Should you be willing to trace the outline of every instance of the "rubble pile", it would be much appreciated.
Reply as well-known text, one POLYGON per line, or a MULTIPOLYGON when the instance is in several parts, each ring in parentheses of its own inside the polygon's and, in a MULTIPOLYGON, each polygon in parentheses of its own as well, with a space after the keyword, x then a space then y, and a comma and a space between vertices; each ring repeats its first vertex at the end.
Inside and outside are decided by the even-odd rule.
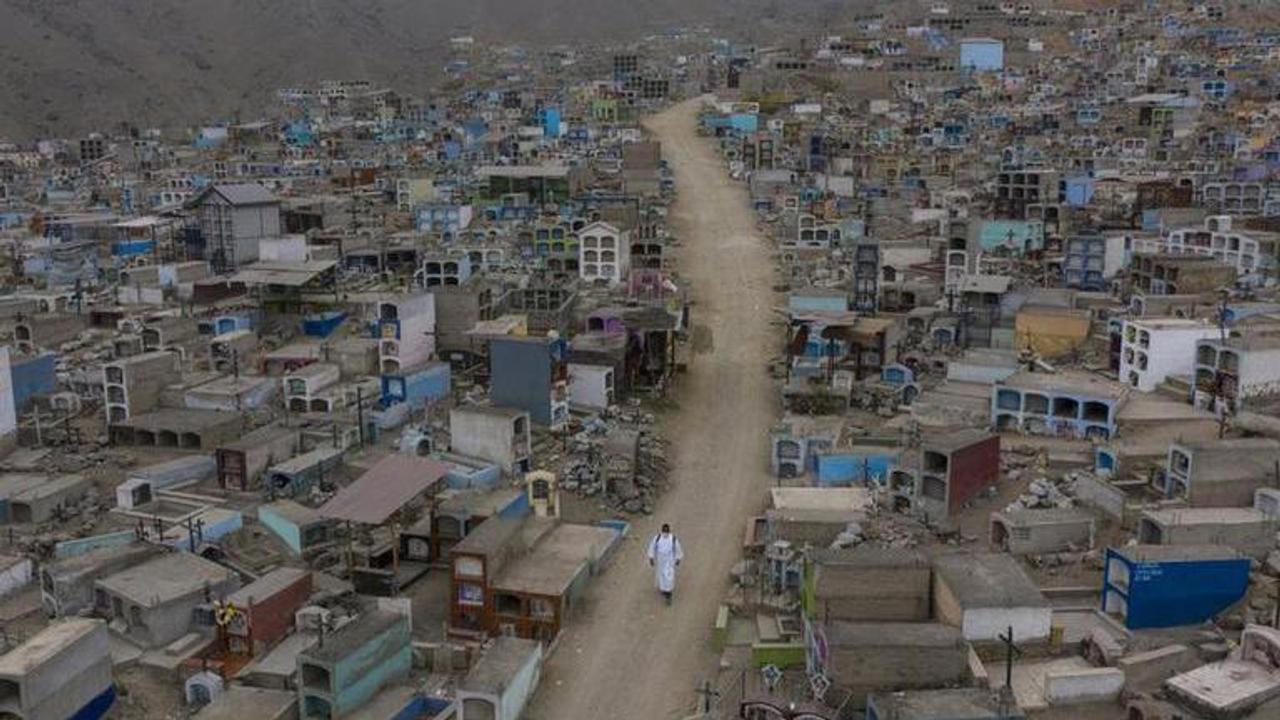
POLYGON ((50 469, 59 473, 75 473, 101 467, 122 469, 126 469, 134 465, 135 461, 132 455, 125 452, 95 448, 69 453, 58 453, 51 456, 46 460, 50 463, 50 469))
MULTIPOLYGON (((636 484, 641 490, 642 494, 647 493, 651 496, 658 494, 666 486, 669 468, 667 453, 668 442, 665 438, 647 433, 641 433, 636 466, 636 484)), ((652 513, 652 506, 646 503, 646 514, 652 513)))
POLYGON ((653 431, 654 414, 637 411, 631 412, 613 412, 606 417, 593 417, 584 422, 580 431, 568 437, 565 443, 566 451, 563 457, 552 455, 548 457, 550 463, 560 462, 560 482, 563 489, 585 498, 600 498, 612 511, 633 514, 651 514, 657 497, 666 486, 668 471, 667 440, 653 431), (635 457, 610 451, 610 438, 620 434, 635 434, 635 457))
POLYGON ((878 547, 891 548, 914 548, 923 544, 931 533, 926 525, 917 519, 901 513, 878 509, 870 512, 862 522, 855 521, 848 524, 837 537, 833 547, 850 547, 865 543, 878 547))
MULTIPOLYGON (((1056 508, 1069 508, 1075 506, 1075 499, 1070 495, 1070 490, 1075 480, 1074 474, 1065 474, 1057 481, 1044 477, 1039 477, 1032 480, 1028 486, 1028 491, 1022 494, 1005 508, 1006 512, 1013 512, 1025 509, 1056 508)), ((1011 474, 1010 479, 1017 479, 1011 474)))

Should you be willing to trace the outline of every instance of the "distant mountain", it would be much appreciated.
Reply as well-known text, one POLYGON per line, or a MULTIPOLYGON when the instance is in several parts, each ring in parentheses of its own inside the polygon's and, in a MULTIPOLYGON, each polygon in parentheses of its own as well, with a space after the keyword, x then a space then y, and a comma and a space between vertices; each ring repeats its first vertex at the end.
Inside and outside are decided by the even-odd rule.
POLYGON ((846 0, 203 0, 0 0, 0 135, 22 140, 37 135, 80 133, 129 121, 141 126, 185 124, 243 111, 248 118, 260 112, 277 88, 331 78, 369 78, 410 93, 420 91, 441 65, 448 36, 469 33, 479 40, 569 44, 641 37, 654 31, 695 24, 751 29, 767 18, 782 20, 795 16, 797 6, 812 9, 850 5, 846 0))

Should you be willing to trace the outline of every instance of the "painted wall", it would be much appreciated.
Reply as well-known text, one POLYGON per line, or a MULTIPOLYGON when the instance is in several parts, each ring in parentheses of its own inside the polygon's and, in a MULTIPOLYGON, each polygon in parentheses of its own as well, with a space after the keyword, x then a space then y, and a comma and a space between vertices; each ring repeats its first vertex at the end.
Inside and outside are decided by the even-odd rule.
POLYGON ((8 346, 0 347, 0 437, 6 436, 16 431, 17 425, 11 358, 11 351, 8 346))
POLYGON ((1043 222, 1036 220, 985 220, 978 227, 978 246, 981 250, 989 252, 998 248, 1006 248, 1019 255, 1028 250, 1039 250, 1044 248, 1044 229, 1043 222))
POLYGON ((1215 616, 1242 598, 1248 586, 1250 561, 1246 558, 1166 562, 1131 562, 1109 547, 1104 574, 1104 608, 1107 594, 1111 592, 1121 566, 1127 569, 1128 581, 1127 612, 1124 625, 1131 629, 1169 627, 1198 624, 1215 616))
POLYGON ((302 555, 302 539, 299 527, 275 512, 268 504, 258 507, 258 519, 260 523, 274 534, 287 545, 294 555, 302 555))
POLYGON ((384 404, 403 402, 416 409, 441 400, 449 394, 451 387, 451 369, 448 363, 433 363, 407 375, 382 375, 382 388, 384 404))
POLYGON ((337 692, 335 714, 340 716, 352 711, 375 696, 379 690, 407 676, 412 666, 412 650, 410 642, 408 621, 404 620, 388 628, 337 662, 333 670, 333 678, 337 692))
POLYGON ((410 703, 390 720, 420 720, 424 718, 439 718, 443 720, 454 717, 457 711, 456 707, 450 699, 415 696, 410 703))
POLYGON ((1032 607, 1016 608, 972 608, 963 611, 962 633, 967 640, 994 640, 1007 631, 1009 627, 1013 628, 1014 637, 1018 642, 1048 638, 1051 625, 1052 609, 1048 606, 1041 608, 1032 607))
MULTIPOLYGON (((221 538, 243 528, 243 517, 239 512, 216 508, 208 508, 192 519, 204 522, 201 533, 197 535, 196 545, 198 550, 202 543, 215 543, 221 538)), ((175 527, 171 529, 166 529, 165 544, 183 552, 190 549, 190 538, 186 530, 175 527)))
POLYGON ((788 306, 790 310, 800 312, 844 312, 849 310, 849 298, 845 296, 813 295, 806 295, 802 293, 793 293, 788 296, 788 306))
POLYGON ((477 466, 462 464, 455 464, 443 477, 446 486, 452 489, 473 489, 490 490, 498 486, 501 478, 501 469, 495 464, 481 464, 477 466))
POLYGON ((547 137, 554 138, 558 138, 561 134, 562 125, 560 112, 558 108, 550 107, 543 109, 540 113, 544 132, 547 137))
POLYGON ((308 316, 304 319, 302 325, 304 334, 313 337, 325 338, 332 334, 347 318, 347 313, 340 311, 331 311, 324 313, 308 316))
POLYGON ((962 40, 960 44, 960 68, 981 72, 996 71, 1003 69, 1003 44, 1000 40, 988 39, 972 39, 970 40, 962 40))
POLYGON ((52 352, 25 358, 15 358, 11 360, 13 399, 15 411, 21 412, 35 395, 54 393, 56 386, 55 367, 56 357, 52 352))
POLYGON ((427 361, 435 350, 435 339, 436 315, 433 295, 429 293, 414 296, 399 298, 394 303, 398 309, 398 321, 389 321, 383 325, 381 337, 387 338, 390 331, 388 325, 395 328, 394 338, 398 340, 398 351, 396 356, 399 361, 401 369, 413 368, 427 361))
POLYGON ((130 241, 119 241, 112 244, 111 248, 113 256, 122 257, 130 257, 149 254, 154 250, 155 245, 154 241, 148 240, 134 240, 130 241))
POLYGON ((861 451, 855 452, 826 454, 817 456, 817 486, 842 486, 871 481, 884 482, 888 475, 890 468, 897 464, 899 453, 886 451, 882 452, 861 451))
POLYGON ((1094 183, 1093 178, 1086 176, 1076 176, 1064 180, 1065 200, 1068 205, 1075 207, 1084 207, 1090 203, 1094 194, 1094 183))
POLYGON ((528 514, 531 512, 527 494, 522 492, 515 496, 509 504, 497 510, 497 516, 509 519, 518 518, 528 514))
POLYGON ((33 566, 31 560, 27 558, 23 558, 12 566, 0 572, 0 597, 5 596, 28 585, 31 581, 33 576, 33 566))
POLYGON ((1147 326, 1139 322, 1125 321, 1119 372, 1120 381, 1131 385, 1143 392, 1151 392, 1170 375, 1193 375, 1196 359, 1196 348, 1199 340, 1217 338, 1221 332, 1214 326, 1162 327, 1147 326), (1149 333, 1149 344, 1145 347, 1140 344, 1136 336, 1143 331, 1149 333), (1140 360, 1144 355, 1146 359, 1146 370, 1141 369, 1140 360), (1131 332, 1135 335, 1134 339, 1130 339, 1131 332))
POLYGON ((126 530, 117 532, 58 542, 54 547, 54 556, 58 558, 74 557, 103 549, 128 545, 132 543, 137 539, 136 534, 133 530, 126 530))
POLYGON ((501 702, 501 718, 514 720, 519 718, 526 702, 536 690, 540 674, 541 652, 530 655, 527 661, 511 679, 502 695, 501 702))
MULTIPOLYGON (((254 651, 264 650, 286 635, 292 628, 296 611, 305 605, 311 594, 313 585, 311 573, 307 572, 300 575, 290 583, 273 594, 260 597, 253 592, 254 586, 250 584, 240 592, 241 597, 247 594, 253 605, 247 609, 251 633, 255 644, 254 651)), ((276 572, 292 572, 290 569, 276 572)))
POLYGON ((612 386, 612 382, 606 380, 614 368, 607 366, 570 363, 568 367, 569 377, 569 397, 571 403, 595 409, 606 409, 610 403, 608 389, 612 386))
POLYGON ((948 488, 948 508, 954 510, 977 495, 980 491, 998 480, 1000 469, 1000 439, 997 434, 970 446, 957 450, 951 455, 948 488))
POLYGON ((505 340, 493 340, 490 345, 490 398, 496 405, 518 408, 527 412, 535 423, 546 425, 551 424, 551 379, 552 367, 551 348, 545 343, 505 340))

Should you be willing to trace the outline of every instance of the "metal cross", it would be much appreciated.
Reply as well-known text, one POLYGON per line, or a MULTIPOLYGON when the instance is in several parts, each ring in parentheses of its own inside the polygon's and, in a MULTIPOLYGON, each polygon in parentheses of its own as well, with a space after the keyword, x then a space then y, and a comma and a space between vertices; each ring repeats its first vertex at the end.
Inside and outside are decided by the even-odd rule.
POLYGON ((998 639, 1005 644, 1006 648, 1005 677, 1006 681, 1005 686, 1011 690, 1012 686, 1011 680, 1014 657, 1021 655, 1021 651, 1015 646, 1012 626, 1008 626, 1007 633, 998 636, 998 639))
POLYGON ((701 698, 701 712, 705 714, 710 714, 713 709, 713 700, 718 700, 721 695, 721 691, 713 689, 709 680, 704 682, 700 689, 695 691, 701 698))

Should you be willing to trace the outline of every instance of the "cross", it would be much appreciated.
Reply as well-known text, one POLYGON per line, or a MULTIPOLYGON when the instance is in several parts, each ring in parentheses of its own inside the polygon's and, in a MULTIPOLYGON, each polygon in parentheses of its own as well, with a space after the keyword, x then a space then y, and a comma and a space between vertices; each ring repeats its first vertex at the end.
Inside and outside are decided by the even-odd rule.
POLYGON ((703 686, 695 691, 701 698, 701 712, 705 714, 710 714, 713 709, 713 699, 718 699, 721 695, 720 690, 713 690, 709 680, 703 682, 703 686))
POLYGON ((1012 690, 1012 671, 1014 658, 1020 655, 1021 651, 1015 646, 1014 641, 1012 626, 1008 626, 1007 633, 998 636, 998 639, 1005 644, 1006 649, 1005 676, 1006 680, 1005 685, 1007 689, 1012 690))

